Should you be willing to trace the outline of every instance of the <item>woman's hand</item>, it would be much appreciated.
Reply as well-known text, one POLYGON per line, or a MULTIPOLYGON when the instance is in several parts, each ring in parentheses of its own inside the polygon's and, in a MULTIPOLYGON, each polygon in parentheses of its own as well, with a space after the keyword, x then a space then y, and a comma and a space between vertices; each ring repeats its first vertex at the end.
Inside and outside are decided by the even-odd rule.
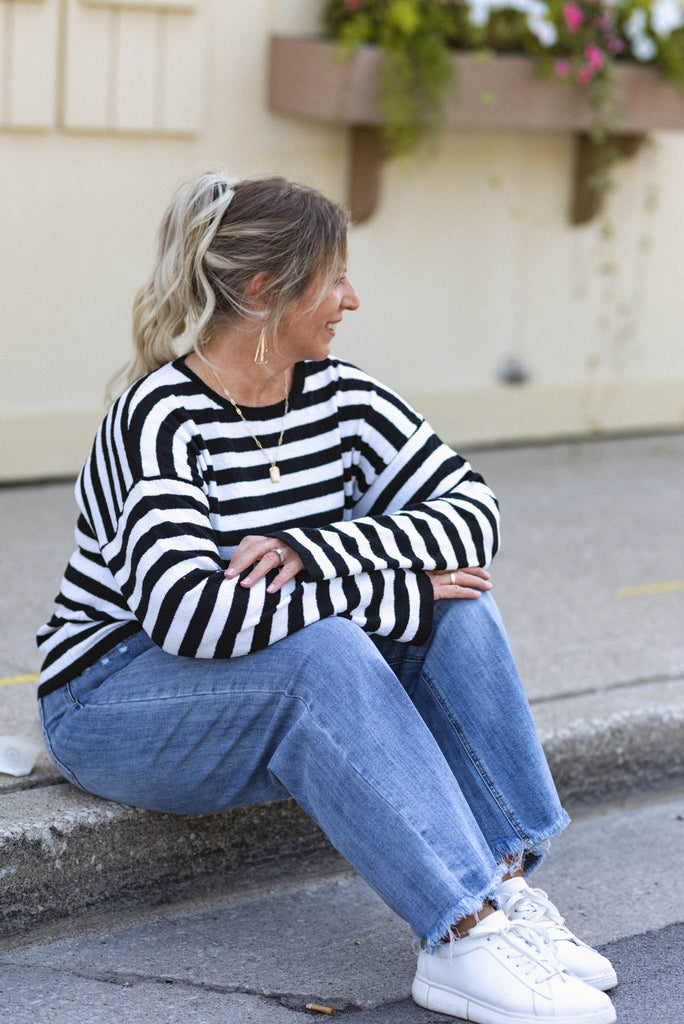
POLYGON ((251 566, 251 572, 239 583, 243 587, 250 588, 269 572, 281 566, 279 573, 266 588, 269 593, 275 593, 305 567, 301 559, 294 550, 278 539, 257 535, 251 535, 243 538, 232 557, 224 575, 227 579, 233 579, 251 566), (278 552, 282 552, 282 561, 280 556, 278 552))
POLYGON ((474 599, 479 597, 481 592, 491 590, 490 574, 482 568, 475 566, 452 571, 445 570, 425 571, 433 586, 435 600, 444 599, 474 599))

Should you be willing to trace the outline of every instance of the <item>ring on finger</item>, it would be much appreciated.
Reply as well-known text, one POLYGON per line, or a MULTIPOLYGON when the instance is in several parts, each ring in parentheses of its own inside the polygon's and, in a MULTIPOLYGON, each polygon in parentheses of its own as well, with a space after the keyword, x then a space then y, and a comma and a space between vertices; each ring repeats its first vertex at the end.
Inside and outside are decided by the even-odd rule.
POLYGON ((276 553, 279 559, 279 565, 281 568, 284 563, 284 551, 280 548, 274 548, 270 550, 274 553, 276 553))
POLYGON ((450 584, 455 585, 457 580, 457 573, 454 571, 450 571, 449 574, 449 580, 450 584))

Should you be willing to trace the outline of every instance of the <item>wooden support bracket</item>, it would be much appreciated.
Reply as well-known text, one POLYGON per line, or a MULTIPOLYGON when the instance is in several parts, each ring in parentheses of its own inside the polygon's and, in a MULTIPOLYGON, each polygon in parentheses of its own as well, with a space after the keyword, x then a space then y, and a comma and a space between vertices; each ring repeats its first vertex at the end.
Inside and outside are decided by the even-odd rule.
POLYGON ((379 202, 381 188, 382 172, 386 157, 382 147, 378 130, 373 127, 353 125, 350 131, 351 136, 349 152, 348 201, 353 223, 358 225, 369 219, 374 213, 379 202))
POLYGON ((631 133, 611 134, 599 142, 594 140, 588 132, 581 131, 574 134, 574 145, 570 208, 569 217, 572 224, 577 225, 589 222, 601 211, 606 193, 609 187, 608 175, 611 167, 619 160, 633 156, 638 152, 647 137, 645 133, 631 133))
MULTIPOLYGON (((612 134, 597 143, 588 131, 574 132, 573 163, 569 215, 570 222, 575 226, 588 223, 601 212, 609 184, 609 170, 618 160, 635 156, 648 136, 644 133, 630 133, 612 134)), ((348 189, 348 203, 354 224, 358 225, 371 218, 377 209, 380 200, 383 168, 387 158, 383 149, 378 128, 353 124, 350 130, 348 189)))

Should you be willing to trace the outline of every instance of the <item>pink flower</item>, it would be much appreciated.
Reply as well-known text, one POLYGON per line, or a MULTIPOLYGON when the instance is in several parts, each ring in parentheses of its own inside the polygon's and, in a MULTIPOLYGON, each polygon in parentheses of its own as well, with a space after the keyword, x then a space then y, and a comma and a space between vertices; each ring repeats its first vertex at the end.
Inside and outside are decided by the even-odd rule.
POLYGON ((591 42, 585 49, 585 54, 588 67, 594 72, 600 71, 604 64, 604 55, 600 48, 591 42))
POLYGON ((577 32, 583 23, 584 19, 584 15, 577 4, 573 0, 569 2, 565 3, 563 7, 563 13, 568 30, 573 34, 577 32))
POLYGON ((576 80, 578 85, 583 86, 588 86, 590 83, 594 75, 594 71, 589 66, 585 65, 578 71, 576 80))
POLYGON ((363 6, 363 0, 345 0, 345 7, 350 11, 356 11, 360 10, 363 6))
POLYGON ((569 76, 571 69, 570 62, 565 59, 559 59, 555 64, 555 73, 560 78, 566 78, 569 76))

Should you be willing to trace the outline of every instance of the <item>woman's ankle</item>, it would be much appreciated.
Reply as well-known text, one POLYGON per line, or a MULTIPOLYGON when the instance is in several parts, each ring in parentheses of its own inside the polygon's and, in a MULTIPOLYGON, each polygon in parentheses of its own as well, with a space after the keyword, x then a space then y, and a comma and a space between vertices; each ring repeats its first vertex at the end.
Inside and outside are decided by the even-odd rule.
MULTIPOLYGON (((466 916, 451 926, 450 931, 454 939, 464 938, 476 924, 491 914, 495 912, 495 908, 490 902, 485 902, 480 910, 473 914, 466 916)), ((443 941, 449 941, 451 936, 447 936, 443 941)))
POLYGON ((502 877, 502 881, 506 881, 514 877, 524 877, 524 854, 514 854, 502 857, 501 865, 505 865, 508 869, 502 877))

